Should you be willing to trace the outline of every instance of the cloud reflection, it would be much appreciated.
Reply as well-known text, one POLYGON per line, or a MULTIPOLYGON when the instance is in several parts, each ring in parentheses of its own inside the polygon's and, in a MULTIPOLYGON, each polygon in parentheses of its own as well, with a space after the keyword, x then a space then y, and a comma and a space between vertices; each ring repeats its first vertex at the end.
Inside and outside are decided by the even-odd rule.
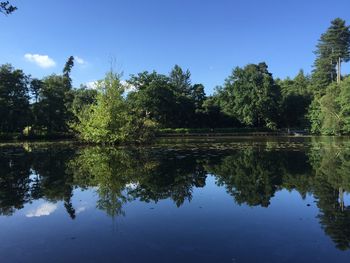
POLYGON ((48 216, 54 212, 57 208, 57 205, 50 203, 44 203, 35 209, 30 211, 26 214, 26 217, 35 217, 48 216))

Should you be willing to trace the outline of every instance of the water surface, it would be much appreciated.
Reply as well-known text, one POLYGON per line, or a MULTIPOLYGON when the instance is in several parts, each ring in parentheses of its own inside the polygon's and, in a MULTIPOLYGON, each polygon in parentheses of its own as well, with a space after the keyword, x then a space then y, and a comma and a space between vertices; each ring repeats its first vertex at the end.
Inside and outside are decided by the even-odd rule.
POLYGON ((229 140, 176 143, 168 141, 152 147, 136 148, 83 147, 70 144, 32 144, 4 145, 0 147, 0 262, 234 262, 350 262, 350 140, 329 138, 237 138, 229 140))

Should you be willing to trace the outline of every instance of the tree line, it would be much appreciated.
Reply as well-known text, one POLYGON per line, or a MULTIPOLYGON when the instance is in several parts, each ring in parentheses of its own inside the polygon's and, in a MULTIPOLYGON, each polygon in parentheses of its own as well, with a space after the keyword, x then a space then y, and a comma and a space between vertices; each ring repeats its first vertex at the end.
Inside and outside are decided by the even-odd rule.
POLYGON ((73 134, 85 141, 99 143, 146 142, 151 140, 160 129, 171 128, 259 128, 274 130, 283 128, 306 129, 315 134, 324 134, 337 135, 350 133, 350 77, 341 73, 341 64, 350 60, 350 28, 343 19, 336 18, 319 40, 315 51, 316 57, 312 73, 307 75, 301 70, 294 78, 275 79, 264 62, 234 68, 222 86, 216 87, 214 94, 210 95, 205 94, 204 87, 201 83, 192 83, 190 71, 175 65, 168 75, 147 71, 132 75, 126 82, 122 80, 121 74, 111 71, 91 89, 83 85, 79 88, 73 88, 70 76, 74 63, 74 57, 69 57, 60 75, 51 75, 40 79, 32 78, 21 70, 13 68, 10 64, 0 65, 0 133, 5 134, 42 135, 73 134))

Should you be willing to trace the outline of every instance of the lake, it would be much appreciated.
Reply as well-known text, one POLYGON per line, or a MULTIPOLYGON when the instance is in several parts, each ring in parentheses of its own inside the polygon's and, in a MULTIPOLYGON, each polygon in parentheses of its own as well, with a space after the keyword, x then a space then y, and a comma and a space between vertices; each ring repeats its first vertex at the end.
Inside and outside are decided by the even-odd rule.
POLYGON ((350 262, 350 139, 344 138, 290 137, 277 138, 242 138, 178 141, 170 140, 143 148, 118 148, 83 146, 72 143, 39 143, 3 144, 0 149, 0 262, 217 262, 350 262))

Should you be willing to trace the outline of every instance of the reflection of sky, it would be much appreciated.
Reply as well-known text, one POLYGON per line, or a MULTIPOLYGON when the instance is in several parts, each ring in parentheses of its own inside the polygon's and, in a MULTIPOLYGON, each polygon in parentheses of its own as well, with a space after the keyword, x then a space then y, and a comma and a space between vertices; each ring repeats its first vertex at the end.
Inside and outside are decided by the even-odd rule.
MULTIPOLYGON (((25 204, 24 208, 16 211, 11 217, 14 221, 16 216, 23 216, 27 218, 44 217, 50 216, 54 214, 57 216, 66 216, 66 210, 64 207, 64 202, 62 201, 53 202, 49 202, 43 199, 39 199, 25 204)), ((96 206, 97 197, 95 192, 97 188, 89 188, 89 190, 74 189, 73 193, 72 202, 74 210, 76 215, 81 214, 92 208, 96 206)))
MULTIPOLYGON (((41 199, 28 204, 13 217, 0 217, 0 262, 70 262, 74 261, 85 262, 111 262, 111 260, 127 262, 219 262, 308 262, 339 262, 348 262, 350 251, 342 252, 336 249, 330 238, 324 234, 317 217, 318 211, 313 195, 307 195, 304 201, 297 191, 281 190, 275 193, 268 208, 260 207, 250 207, 245 204, 239 205, 226 191, 225 187, 218 187, 214 176, 208 175, 204 188, 194 188, 191 202, 186 201, 179 209, 170 199, 147 203, 137 200, 123 205, 125 215, 112 219, 103 211, 95 208, 98 197, 95 187, 85 190, 75 189, 71 201, 77 215, 74 221, 69 217, 62 201, 54 203, 41 199), (11 261, 1 261, 6 257, 11 261), (316 254, 320 261, 314 260, 316 254)), ((345 201, 349 205, 349 195, 345 195, 345 201)))
POLYGON ((55 204, 49 203, 45 203, 41 205, 40 205, 35 209, 29 211, 26 215, 26 217, 35 217, 48 216, 54 212, 57 208, 57 205, 55 204))

